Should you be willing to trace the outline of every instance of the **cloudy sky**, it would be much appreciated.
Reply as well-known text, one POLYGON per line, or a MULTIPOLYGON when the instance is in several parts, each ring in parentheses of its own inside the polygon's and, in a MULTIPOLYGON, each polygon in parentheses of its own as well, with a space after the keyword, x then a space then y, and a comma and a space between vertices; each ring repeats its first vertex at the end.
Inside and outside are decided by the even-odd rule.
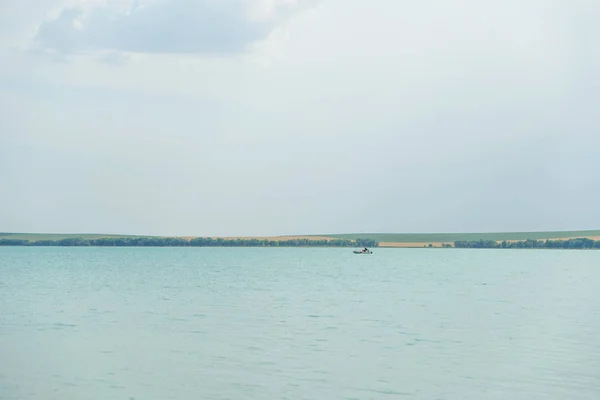
POLYGON ((175 235, 259 235, 352 232, 444 232, 600 229, 600 134, 598 118, 600 107, 600 3, 596 0, 429 0, 9 0, 0 2, 0 232, 88 232, 175 235))

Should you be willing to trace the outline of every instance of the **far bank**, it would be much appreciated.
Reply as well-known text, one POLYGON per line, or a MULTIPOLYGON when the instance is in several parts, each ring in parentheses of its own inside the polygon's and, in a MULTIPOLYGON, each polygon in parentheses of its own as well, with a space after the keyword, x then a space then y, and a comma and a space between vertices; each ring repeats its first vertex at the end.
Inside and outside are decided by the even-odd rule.
POLYGON ((297 235, 262 237, 207 237, 185 236, 179 237, 84 234, 0 233, 0 245, 7 246, 79 246, 152 247, 327 247, 434 248, 581 248, 600 248, 600 231, 557 231, 553 232, 476 233, 391 234, 389 233, 369 234, 297 235))

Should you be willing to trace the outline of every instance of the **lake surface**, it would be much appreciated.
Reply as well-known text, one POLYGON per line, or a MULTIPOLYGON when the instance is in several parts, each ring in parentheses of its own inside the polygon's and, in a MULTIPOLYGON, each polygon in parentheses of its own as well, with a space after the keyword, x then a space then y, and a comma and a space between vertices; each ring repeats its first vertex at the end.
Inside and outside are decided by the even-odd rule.
POLYGON ((278 399, 332 400, 337 399, 399 399, 598 400, 600 396, 600 251, 415 249, 375 249, 374 255, 355 255, 348 249, 199 248, 28 248, 0 248, 0 399, 55 400, 278 399))

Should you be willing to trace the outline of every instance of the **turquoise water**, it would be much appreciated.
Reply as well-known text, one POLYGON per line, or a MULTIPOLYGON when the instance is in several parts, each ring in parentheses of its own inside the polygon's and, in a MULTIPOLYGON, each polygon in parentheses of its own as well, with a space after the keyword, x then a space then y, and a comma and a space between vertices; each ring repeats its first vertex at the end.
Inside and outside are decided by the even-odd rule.
POLYGON ((159 399, 311 399, 544 399, 600 399, 600 251, 409 249, 376 249, 373 255, 353 255, 349 249, 158 248, 13 248, 0 248, 0 399, 56 400, 159 399))

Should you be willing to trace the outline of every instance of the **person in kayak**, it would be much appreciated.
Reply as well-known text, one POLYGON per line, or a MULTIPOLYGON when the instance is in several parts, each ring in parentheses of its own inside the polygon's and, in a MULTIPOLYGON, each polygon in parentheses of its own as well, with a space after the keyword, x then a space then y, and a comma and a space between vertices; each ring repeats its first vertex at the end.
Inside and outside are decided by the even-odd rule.
POLYGON ((368 249, 366 247, 361 251, 365 252, 368 252, 368 249))

